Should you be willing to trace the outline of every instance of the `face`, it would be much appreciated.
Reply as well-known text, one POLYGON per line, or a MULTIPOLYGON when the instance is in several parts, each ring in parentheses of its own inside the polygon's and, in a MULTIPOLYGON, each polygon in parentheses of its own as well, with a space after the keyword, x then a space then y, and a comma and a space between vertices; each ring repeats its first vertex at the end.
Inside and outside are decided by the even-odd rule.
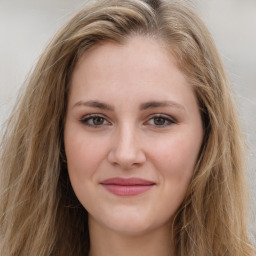
POLYGON ((203 132, 200 114, 195 96, 191 87, 175 64, 175 59, 162 44, 154 39, 139 37, 132 37, 123 45, 111 42, 102 43, 84 54, 74 69, 71 84, 64 135, 65 149, 70 180, 77 197, 88 212, 90 227, 97 226, 101 228, 126 234, 141 234, 168 226, 184 197, 190 181, 202 142, 203 132))

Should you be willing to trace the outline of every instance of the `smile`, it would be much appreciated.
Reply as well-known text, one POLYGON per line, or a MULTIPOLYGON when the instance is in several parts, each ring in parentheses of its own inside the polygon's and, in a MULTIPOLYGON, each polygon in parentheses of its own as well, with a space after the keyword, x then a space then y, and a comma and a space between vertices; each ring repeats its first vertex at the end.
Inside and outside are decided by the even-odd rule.
POLYGON ((113 178, 105 180, 100 183, 103 187, 113 194, 120 196, 133 196, 141 194, 149 190, 157 184, 151 181, 139 178, 123 178, 115 177, 117 178, 113 178))

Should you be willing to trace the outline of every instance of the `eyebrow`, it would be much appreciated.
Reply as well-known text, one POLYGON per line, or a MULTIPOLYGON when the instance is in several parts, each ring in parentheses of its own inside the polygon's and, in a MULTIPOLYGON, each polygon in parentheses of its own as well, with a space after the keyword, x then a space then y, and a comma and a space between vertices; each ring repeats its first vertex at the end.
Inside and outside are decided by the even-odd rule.
MULTIPOLYGON (((184 106, 173 101, 150 101, 148 102, 142 103, 139 108, 141 110, 145 110, 153 108, 166 107, 174 107, 179 109, 185 111, 185 110, 184 106)), ((91 101, 78 101, 78 102, 74 104, 73 108, 79 106, 86 106, 101 109, 110 111, 114 111, 114 107, 106 103, 94 100, 89 100, 91 101)))
POLYGON ((73 108, 79 106, 87 106, 100 109, 108 110, 110 111, 114 111, 114 107, 108 104, 102 102, 91 100, 89 101, 80 101, 74 104, 73 108))
POLYGON ((185 110, 184 106, 176 102, 172 101, 149 101, 151 102, 142 103, 140 106, 140 110, 144 110, 152 108, 165 107, 174 107, 179 109, 185 111, 185 110))

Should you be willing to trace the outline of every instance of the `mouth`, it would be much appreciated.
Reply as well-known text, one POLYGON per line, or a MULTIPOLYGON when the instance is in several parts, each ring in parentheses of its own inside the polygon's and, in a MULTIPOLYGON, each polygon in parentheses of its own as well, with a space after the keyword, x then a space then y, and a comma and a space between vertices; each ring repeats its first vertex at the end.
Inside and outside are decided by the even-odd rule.
POLYGON ((111 193, 120 196, 135 196, 143 193, 149 190, 154 187, 156 183, 151 181, 139 178, 126 178, 114 177, 116 178, 111 178, 100 182, 101 185, 111 193))

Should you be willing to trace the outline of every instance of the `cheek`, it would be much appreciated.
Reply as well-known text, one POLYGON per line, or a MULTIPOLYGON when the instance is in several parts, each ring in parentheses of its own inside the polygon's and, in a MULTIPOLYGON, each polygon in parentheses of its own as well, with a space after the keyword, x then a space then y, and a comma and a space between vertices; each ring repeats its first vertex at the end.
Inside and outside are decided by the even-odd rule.
POLYGON ((177 134, 168 138, 166 138, 164 142, 158 141, 154 148, 154 150, 152 153, 152 160, 160 175, 166 182, 172 183, 174 187, 187 187, 189 183, 192 176, 197 159, 200 146, 200 140, 195 140, 188 134, 186 137, 183 133, 182 137, 177 134))
POLYGON ((160 209, 159 212, 162 212, 164 216, 162 217, 167 218, 174 215, 184 199, 186 193, 192 177, 199 149, 198 148, 199 146, 192 141, 184 140, 184 137, 175 136, 175 138, 171 138, 165 141, 165 143, 157 143, 151 156, 152 162, 159 175, 160 184, 164 184, 161 188, 161 194, 162 202, 159 202, 158 208, 160 209))
POLYGON ((82 204, 85 207, 95 202, 95 198, 93 193, 94 187, 97 182, 96 177, 97 170, 102 163, 106 152, 106 149, 104 141, 95 139, 91 136, 85 136, 85 134, 76 130, 76 132, 70 132, 70 130, 67 130, 65 136, 65 149, 67 160, 67 164, 69 177, 74 191, 78 199, 82 204))
POLYGON ((69 174, 71 179, 75 177, 81 182, 86 178, 93 175, 97 168, 103 160, 106 153, 106 147, 104 147, 104 141, 100 140, 95 140, 95 138, 88 136, 86 136, 82 133, 76 132, 78 133, 67 133, 65 137, 65 150, 67 159, 68 167, 69 174))

